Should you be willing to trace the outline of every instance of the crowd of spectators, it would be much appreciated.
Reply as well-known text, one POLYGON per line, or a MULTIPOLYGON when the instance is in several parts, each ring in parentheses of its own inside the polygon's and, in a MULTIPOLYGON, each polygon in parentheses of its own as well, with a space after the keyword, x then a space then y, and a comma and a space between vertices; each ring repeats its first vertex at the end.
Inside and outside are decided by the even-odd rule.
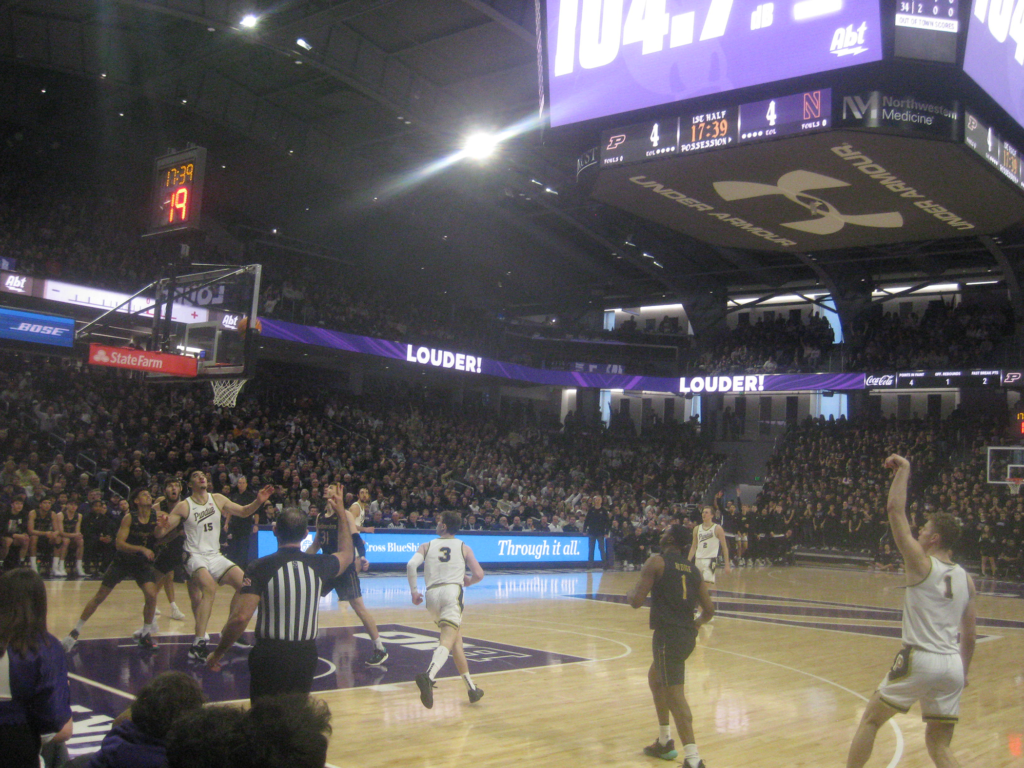
MULTIPOLYGON (((261 246, 258 258, 265 268, 260 313, 268 317, 398 341, 455 346, 465 351, 542 368, 567 368, 577 363, 620 365, 629 373, 673 376, 684 370, 712 373, 779 373, 819 371, 829 366, 834 333, 824 316, 760 318, 711 338, 692 337, 678 318, 666 316, 659 322, 646 321, 642 329, 634 317, 609 332, 601 328, 601 317, 560 318, 554 323, 531 323, 424 295, 418 299, 357 275, 360 271, 314 255, 261 246), (323 279, 325 269, 347 274, 344 284, 323 279)), ((132 292, 158 276, 164 259, 154 257, 153 246, 141 241, 146 190, 99 182, 89 174, 67 174, 67 168, 81 160, 82 148, 7 128, 0 151, 0 256, 15 260, 19 273, 132 292)), ((871 371, 925 369, 989 364, 993 353, 1014 328, 1009 307, 948 306, 935 300, 921 316, 879 312, 858 320, 843 346, 842 365, 846 370, 871 371)), ((199 246, 203 261, 227 260, 212 246, 199 246)))
POLYGON ((293 374, 280 385, 256 379, 234 410, 215 409, 203 384, 156 388, 112 370, 83 368, 43 358, 22 359, 11 353, 1 356, 0 405, 6 415, 0 434, 5 456, 0 478, 0 522, 5 548, 25 556, 32 538, 32 555, 61 538, 29 525, 49 506, 57 527, 62 527, 57 515, 80 515, 87 568, 97 569, 112 552, 110 537, 133 489, 146 486, 158 497, 165 479, 198 467, 210 473, 214 490, 233 496, 243 475, 252 489, 272 482, 277 492, 260 516, 267 523, 282 506, 297 505, 312 517, 324 509, 324 488, 335 481, 353 490, 365 485, 372 494, 367 526, 432 529, 438 511, 458 509, 472 530, 580 531, 593 495, 604 495, 612 520, 639 533, 657 528, 686 505, 699 503, 723 458, 713 456, 692 425, 651 425, 639 436, 632 430, 537 425, 526 418, 507 419, 481 408, 431 405, 396 391, 353 397, 294 393, 293 374))
POLYGON ((814 549, 857 551, 873 555, 880 568, 895 567, 895 549, 885 512, 890 476, 882 461, 893 452, 909 457, 913 467, 908 515, 915 534, 930 512, 938 510, 954 513, 962 524, 962 539, 956 555, 974 564, 989 556, 982 575, 1022 579, 1021 539, 1024 534, 1024 498, 1010 495, 1003 486, 986 484, 986 445, 1012 445, 1005 419, 968 418, 959 413, 944 422, 882 419, 871 421, 812 421, 790 431, 768 464, 765 484, 754 508, 734 517, 736 533, 748 533, 750 541, 784 538, 794 544, 814 549))
POLYGON ((921 316, 913 312, 902 317, 892 312, 874 314, 855 323, 846 345, 845 370, 858 371, 935 370, 951 367, 985 366, 994 367, 993 356, 1001 343, 1014 334, 1013 316, 1009 307, 966 305, 950 306, 941 300, 932 302, 921 316))

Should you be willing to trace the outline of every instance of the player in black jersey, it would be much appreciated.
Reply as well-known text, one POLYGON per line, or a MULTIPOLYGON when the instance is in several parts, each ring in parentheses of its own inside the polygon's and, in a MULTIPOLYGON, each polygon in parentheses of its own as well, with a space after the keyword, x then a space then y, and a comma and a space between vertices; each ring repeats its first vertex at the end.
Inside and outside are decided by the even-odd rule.
MULTIPOLYGON (((381 639, 374 619, 367 609, 362 599, 358 571, 362 558, 356 557, 352 563, 338 576, 324 583, 323 594, 327 596, 333 589, 337 593, 339 602, 348 601, 353 610, 361 620, 374 645, 373 653, 366 663, 372 666, 380 666, 388 659, 389 655, 381 639)), ((317 514, 316 523, 316 535, 307 552, 312 555, 321 550, 328 556, 338 551, 339 518, 332 506, 328 505, 327 511, 317 514)), ((351 535, 353 546, 357 547, 358 529, 353 519, 352 527, 355 532, 351 535)))
MULTIPOLYGON (((157 574, 157 595, 163 589, 170 605, 170 619, 177 621, 184 621, 186 617, 177 605, 176 600, 174 581, 179 570, 183 573, 183 556, 184 532, 179 527, 163 539, 155 539, 153 549, 155 555, 153 566, 157 574)), ((177 477, 171 477, 164 483, 164 495, 153 501, 153 508, 158 524, 166 520, 169 513, 180 500, 181 482, 177 477)), ((137 641, 145 632, 146 626, 133 631, 133 636, 137 641)), ((151 634, 158 631, 156 619, 150 624, 151 634)), ((154 615, 159 616, 161 612, 157 608, 154 615)))
POLYGON ((83 626, 119 583, 126 578, 133 579, 145 595, 143 614, 144 623, 143 632, 137 640, 140 647, 151 649, 157 647, 152 637, 155 632, 153 625, 158 591, 157 586, 158 576, 152 564, 155 558, 153 548, 155 541, 156 515, 152 508, 152 497, 146 488, 138 488, 131 494, 130 503, 133 509, 122 518, 116 538, 116 555, 102 578, 100 588, 84 609, 74 628, 62 642, 65 651, 70 651, 76 643, 83 626))
POLYGON ((659 723, 659 739, 643 750, 646 755, 671 760, 678 756, 670 731, 670 712, 684 747, 683 768, 706 768, 696 748, 691 711, 684 693, 685 662, 695 647, 698 628, 714 616, 714 608, 707 584, 696 567, 686 559, 691 537, 685 526, 674 524, 665 531, 660 540, 661 554, 654 554, 643 564, 639 581, 626 598, 634 609, 642 608, 649 592, 651 596, 650 627, 653 631, 653 660, 648 677, 659 723), (701 614, 695 618, 695 608, 700 605, 701 614))

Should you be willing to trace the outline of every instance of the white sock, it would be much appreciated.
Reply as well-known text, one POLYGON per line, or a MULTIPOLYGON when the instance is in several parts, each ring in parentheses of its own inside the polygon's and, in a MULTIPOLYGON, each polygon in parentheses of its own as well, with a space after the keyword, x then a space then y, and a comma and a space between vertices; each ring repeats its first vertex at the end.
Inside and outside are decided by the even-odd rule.
POLYGON ((462 676, 469 690, 475 690, 476 687, 472 680, 471 676, 469 672, 465 673, 462 676))
POLYGON ((386 651, 384 644, 379 637, 373 641, 375 649, 382 651, 386 651))
POLYGON ((437 675, 447 660, 450 653, 448 649, 440 645, 434 650, 430 664, 427 671, 427 675, 430 680, 434 681, 437 675))
POLYGON ((36 569, 37 567, 37 558, 34 556, 30 557, 29 556, 29 560, 30 566, 31 568, 36 569))
POLYGON ((175 602, 171 602, 170 605, 172 612, 179 611, 178 607, 175 602))
POLYGON ((59 557, 52 557, 51 570, 55 571, 59 570, 59 557))
POLYGON ((196 635, 193 641, 193 645, 196 645, 201 641, 207 640, 205 636, 196 635))
POLYGON ((659 738, 658 740, 661 745, 667 744, 671 739, 671 730, 670 725, 659 725, 659 738))
POLYGON ((696 768, 700 761, 699 753, 696 744, 688 744, 684 746, 684 764, 688 768, 696 768))
POLYGON ((86 621, 80 619, 76 624, 74 628, 74 631, 79 632, 82 630, 86 622, 86 621))

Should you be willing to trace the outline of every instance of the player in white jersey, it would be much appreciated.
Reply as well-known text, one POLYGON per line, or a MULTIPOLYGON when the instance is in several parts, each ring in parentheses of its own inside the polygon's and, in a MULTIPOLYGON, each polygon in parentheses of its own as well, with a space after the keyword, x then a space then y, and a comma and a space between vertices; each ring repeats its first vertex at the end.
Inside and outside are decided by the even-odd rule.
POLYGON ((461 515, 454 511, 445 511, 439 517, 436 530, 438 538, 420 546, 406 566, 413 605, 419 605, 425 600, 419 591, 417 569, 423 563, 426 586, 426 606, 440 631, 439 643, 433 654, 427 671, 416 676, 422 704, 429 709, 433 704, 433 689, 435 678, 451 654, 454 659, 456 667, 466 683, 470 702, 475 704, 483 695, 482 689, 476 687, 471 678, 463 647, 461 627, 463 604, 463 589, 482 580, 485 575, 469 546, 454 537, 462 524, 461 515))
POLYGON ((188 654, 190 659, 205 662, 208 653, 206 645, 206 631, 218 585, 226 583, 231 585, 236 592, 241 588, 244 574, 241 568, 220 553, 221 513, 227 511, 233 516, 250 517, 274 494, 274 487, 269 485, 260 490, 253 502, 243 507, 216 493, 208 493, 208 477, 199 469, 189 475, 190 496, 176 504, 166 519, 158 527, 157 538, 163 538, 181 524, 185 533, 185 570, 194 588, 190 593, 193 598, 193 611, 195 619, 195 638, 188 654))
POLYGON ((925 742, 932 761, 941 768, 957 768, 959 764, 950 747, 959 709, 960 696, 967 680, 967 673, 974 651, 976 635, 975 587, 972 578, 951 559, 951 552, 959 540, 960 530, 956 519, 948 513, 933 514, 914 539, 905 512, 910 463, 904 458, 894 454, 885 460, 885 467, 895 471, 888 498, 887 511, 893 537, 904 558, 907 581, 902 630, 903 649, 897 654, 891 668, 868 704, 850 748, 847 768, 862 768, 870 757, 878 729, 897 712, 906 713, 915 701, 920 701, 925 727, 925 742))
POLYGON ((728 545, 723 528, 713 521, 713 509, 709 506, 704 506, 702 513, 702 523, 693 528, 692 541, 688 556, 689 560, 694 561, 696 566, 700 571, 705 582, 715 584, 715 574, 720 547, 724 555, 725 569, 727 575, 731 570, 728 545))

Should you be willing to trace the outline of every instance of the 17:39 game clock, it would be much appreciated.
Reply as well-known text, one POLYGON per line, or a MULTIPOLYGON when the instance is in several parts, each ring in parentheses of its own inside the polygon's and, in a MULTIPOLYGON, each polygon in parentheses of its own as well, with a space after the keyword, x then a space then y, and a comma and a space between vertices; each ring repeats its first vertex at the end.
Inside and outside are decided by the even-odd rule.
POLYGON ((193 148, 156 158, 154 170, 153 196, 150 208, 147 236, 187 231, 199 228, 206 158, 207 150, 201 147, 193 148))

